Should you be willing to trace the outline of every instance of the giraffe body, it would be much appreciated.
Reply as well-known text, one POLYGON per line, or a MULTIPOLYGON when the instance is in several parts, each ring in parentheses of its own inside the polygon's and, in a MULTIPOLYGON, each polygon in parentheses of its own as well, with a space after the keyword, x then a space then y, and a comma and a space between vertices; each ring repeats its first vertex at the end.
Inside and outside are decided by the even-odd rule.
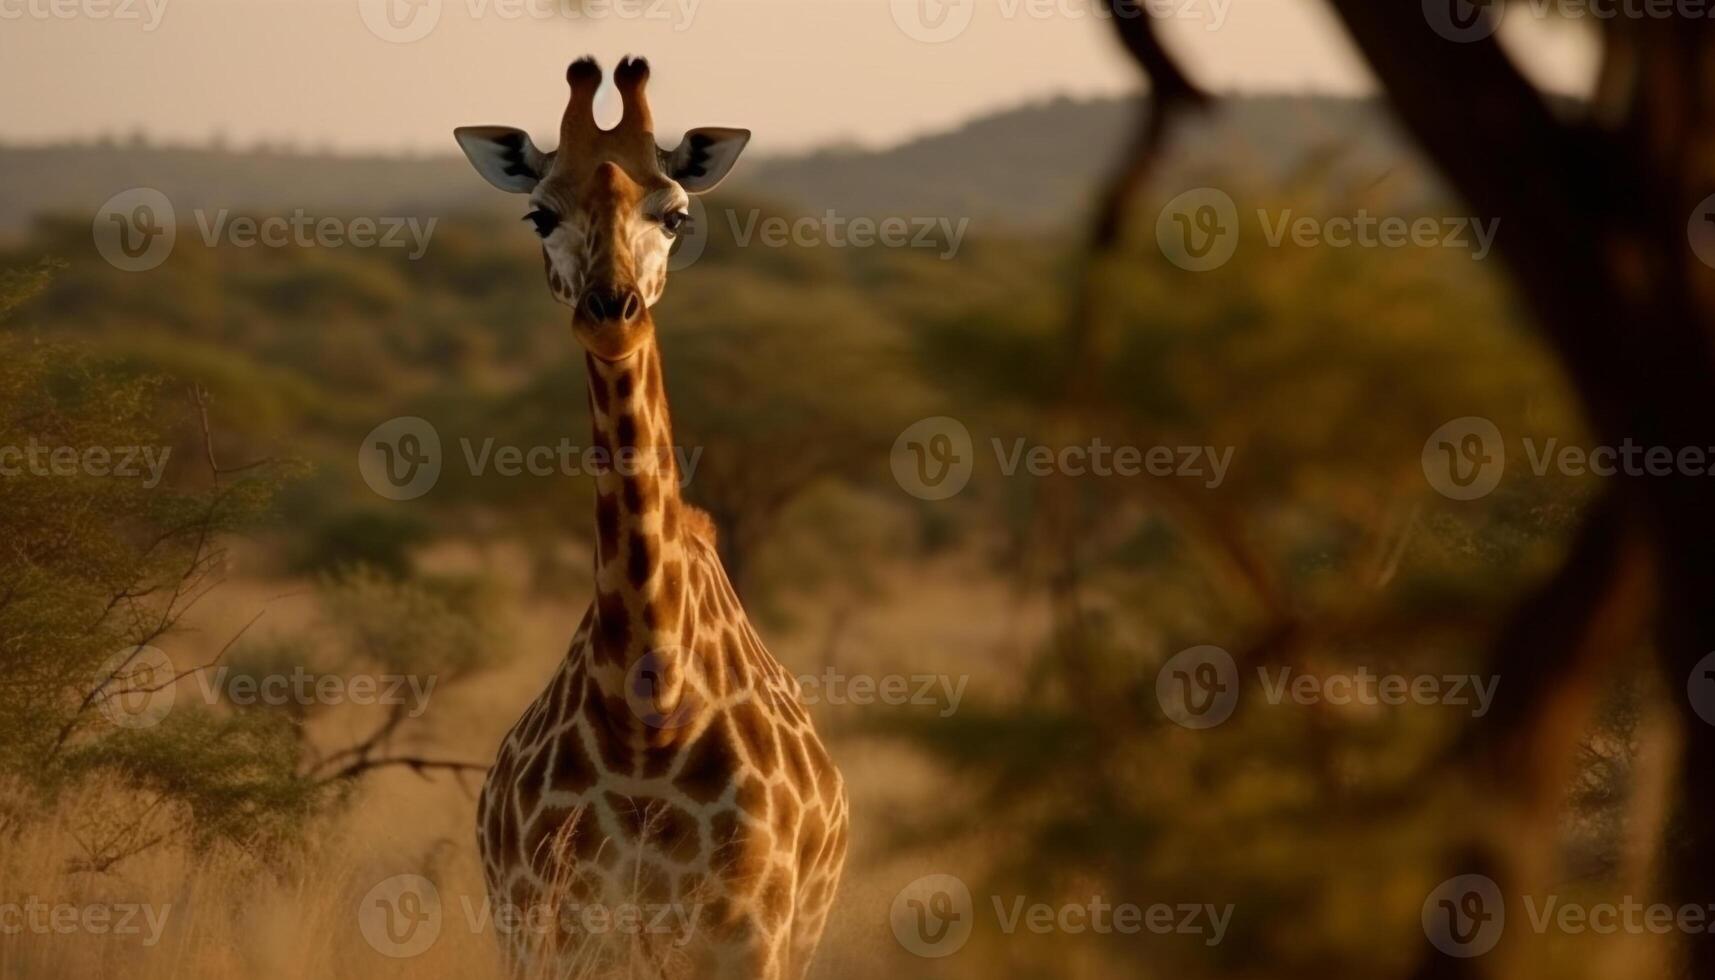
POLYGON ((556 152, 543 154, 520 131, 485 126, 458 130, 460 144, 491 184, 530 195, 552 293, 574 311, 573 332, 586 351, 595 445, 605 461, 596 474, 595 597, 550 683, 507 734, 478 802, 478 839, 492 907, 528 928, 506 929, 507 954, 516 974, 529 977, 641 976, 792 980, 805 976, 828 918, 846 852, 848 808, 841 776, 812 727, 796 679, 769 654, 751 626, 717 556, 710 520, 681 500, 662 366, 649 309, 664 290, 668 250, 689 193, 709 189, 730 167, 749 133, 725 129, 693 130, 675 152, 656 149, 643 90, 648 67, 629 59, 614 73, 626 114, 615 130, 596 130, 588 104, 602 75, 587 58, 567 72, 573 92, 556 152))

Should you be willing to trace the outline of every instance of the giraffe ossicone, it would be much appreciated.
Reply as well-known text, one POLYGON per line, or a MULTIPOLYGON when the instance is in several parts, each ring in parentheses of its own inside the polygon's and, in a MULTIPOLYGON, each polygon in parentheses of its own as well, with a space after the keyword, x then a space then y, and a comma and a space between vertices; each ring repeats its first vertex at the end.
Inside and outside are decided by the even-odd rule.
POLYGON ((610 464, 596 469, 595 597, 555 675, 506 736, 478 802, 478 840, 492 902, 559 921, 566 906, 668 909, 678 916, 634 916, 635 933, 618 937, 511 934, 507 953, 520 975, 552 974, 565 962, 613 973, 776 980, 805 976, 828 918, 846 853, 848 809, 842 778, 812 726, 796 679, 768 653, 742 608, 716 553, 712 521, 683 499, 651 309, 663 293, 673 239, 683 232, 691 196, 712 189, 729 172, 750 135, 743 129, 695 128, 671 151, 657 147, 645 90, 650 69, 642 59, 626 58, 614 71, 624 115, 611 130, 597 127, 591 106, 603 72, 587 57, 567 69, 571 93, 555 150, 544 152, 520 129, 496 126, 460 127, 454 135, 477 170, 497 188, 530 197, 526 219, 541 240, 549 288, 572 312, 572 333, 585 351, 594 441, 610 464), (647 927, 657 921, 695 923, 689 935, 647 927))

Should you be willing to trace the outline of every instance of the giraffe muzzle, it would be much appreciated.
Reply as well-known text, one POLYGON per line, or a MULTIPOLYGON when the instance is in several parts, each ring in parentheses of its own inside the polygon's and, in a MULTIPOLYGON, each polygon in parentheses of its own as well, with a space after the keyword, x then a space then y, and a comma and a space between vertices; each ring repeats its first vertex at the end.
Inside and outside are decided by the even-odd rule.
POLYGON ((644 309, 642 298, 637 289, 628 287, 621 289, 592 287, 586 293, 580 305, 580 310, 586 319, 597 325, 629 325, 637 321, 644 309))

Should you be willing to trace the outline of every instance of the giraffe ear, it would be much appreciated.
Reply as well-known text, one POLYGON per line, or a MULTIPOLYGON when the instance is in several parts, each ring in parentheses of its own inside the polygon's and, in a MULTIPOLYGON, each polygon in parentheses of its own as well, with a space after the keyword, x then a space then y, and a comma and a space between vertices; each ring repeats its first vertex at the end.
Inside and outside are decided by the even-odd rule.
POLYGON ((502 190, 518 193, 530 193, 548 170, 549 156, 538 149, 524 131, 512 127, 490 126, 470 126, 454 129, 455 138, 475 168, 489 183, 502 190))
POLYGON ((704 193, 711 190, 727 176, 751 136, 750 130, 721 127, 703 127, 688 131, 677 148, 661 153, 661 164, 663 172, 681 185, 687 193, 704 193))

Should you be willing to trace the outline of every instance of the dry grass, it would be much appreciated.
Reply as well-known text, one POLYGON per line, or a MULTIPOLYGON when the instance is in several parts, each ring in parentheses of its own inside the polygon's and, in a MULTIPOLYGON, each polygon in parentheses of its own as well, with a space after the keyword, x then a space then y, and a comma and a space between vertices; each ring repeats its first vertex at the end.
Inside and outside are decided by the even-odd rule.
MULTIPOLYGON (((74 817, 88 801, 67 800, 64 811, 37 821, 0 856, 0 903, 40 902, 86 909, 140 906, 154 915, 160 934, 138 913, 130 935, 102 934, 86 927, 0 934, 0 978, 170 980, 241 977, 259 980, 359 980, 502 977, 501 940, 483 914, 485 890, 475 852, 473 788, 444 775, 429 779, 392 769, 371 775, 342 811, 315 824, 304 850, 282 867, 265 867, 242 853, 157 849, 129 860, 108 874, 65 872, 78 849, 74 817), (386 955, 365 937, 363 917, 378 885, 404 873, 429 879, 440 897, 441 922, 437 937, 421 953, 401 959, 386 955)), ((965 855, 896 853, 885 844, 899 814, 946 799, 947 782, 907 748, 895 744, 837 738, 831 749, 847 776, 853 803, 853 846, 835 915, 818 958, 817 978, 976 974, 908 956, 895 944, 888 922, 890 904, 901 885, 923 874, 972 867, 983 859, 978 845, 965 855)), ((972 690, 1005 691, 1013 681, 993 653, 1019 634, 1020 613, 1005 590, 964 567, 901 570, 893 598, 853 619, 838 646, 839 667, 846 672, 970 673, 972 690)), ((584 595, 552 601, 516 599, 510 612, 512 651, 501 651, 492 669, 437 693, 418 739, 438 751, 484 760, 551 671, 583 609, 584 595)), ((173 654, 187 659, 208 654, 261 609, 268 611, 256 630, 292 630, 315 616, 311 584, 240 579, 210 598, 173 654)), ((810 609, 795 635, 768 634, 777 655, 795 671, 820 670, 826 635, 810 609)), ((433 557, 442 570, 476 567, 505 579, 506 557, 454 551, 433 557)), ((362 729, 366 719, 354 707, 319 722, 317 740, 332 745, 362 729)), ((822 726, 834 729, 858 707, 818 706, 822 726)), ((558 976, 589 976, 588 962, 579 957, 558 976)))

